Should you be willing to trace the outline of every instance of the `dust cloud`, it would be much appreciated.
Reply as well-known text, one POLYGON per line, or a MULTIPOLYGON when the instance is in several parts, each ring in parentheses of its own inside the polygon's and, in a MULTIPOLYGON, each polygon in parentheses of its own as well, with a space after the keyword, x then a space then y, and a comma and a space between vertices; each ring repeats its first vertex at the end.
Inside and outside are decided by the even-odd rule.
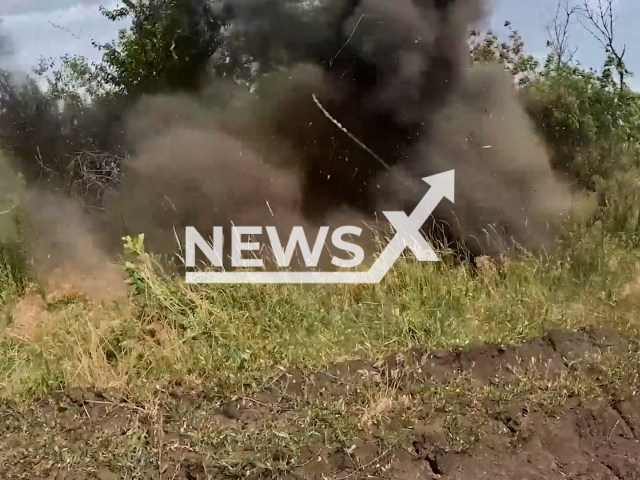
POLYGON ((404 210, 409 214, 429 188, 420 178, 454 168, 456 172, 456 205, 443 201, 426 228, 445 227, 450 240, 463 241, 473 254, 499 254, 516 245, 532 251, 551 250, 563 220, 572 212, 573 198, 568 186, 550 167, 548 153, 519 101, 512 77, 498 66, 469 66, 468 31, 488 13, 484 4, 478 0, 434 1, 332 0, 311 9, 306 17, 294 12, 287 1, 277 0, 258 2, 232 0, 227 3, 238 36, 250 53, 260 58, 288 58, 294 65, 263 78, 254 94, 242 99, 238 106, 219 111, 170 98, 146 100, 133 115, 131 131, 136 132, 140 154, 129 166, 133 172, 119 196, 132 210, 130 224, 141 222, 140 227, 166 252, 175 246, 175 235, 170 227, 221 225, 229 224, 278 225, 287 233, 292 225, 307 225, 309 229, 329 223, 335 212, 347 212, 359 222, 380 221, 382 210, 404 210))
MULTIPOLYGON (((91 219, 91 237, 100 237, 105 252, 115 255, 121 235, 144 233, 148 248, 157 253, 174 254, 188 224, 205 234, 215 225, 276 226, 284 246, 292 226, 304 226, 312 244, 319 226, 353 224, 363 227, 361 242, 368 254, 373 253, 374 235, 367 225, 380 225, 383 210, 403 210, 409 214, 429 188, 420 178, 451 169, 456 169, 456 203, 443 202, 425 227, 427 231, 446 224, 447 240, 464 242, 473 255, 498 255, 516 245, 531 251, 550 250, 564 220, 573 210, 573 197, 568 185, 552 170, 546 148, 520 104, 512 77, 497 65, 471 66, 467 41, 469 30, 489 13, 481 0, 328 0, 312 6, 302 15, 283 0, 229 0, 224 5, 233 22, 232 39, 263 62, 286 60, 290 66, 261 78, 254 93, 239 93, 223 107, 210 99, 214 93, 235 90, 219 78, 202 88, 209 93, 198 98, 179 95, 146 97, 127 115, 126 128, 133 145, 133 155, 124 165, 122 185, 106 199, 106 215, 91 219)), ((69 218, 66 211, 55 212, 41 208, 40 220, 69 218)), ((61 252, 75 250, 64 242, 57 247, 61 252)), ((326 257, 318 268, 332 268, 326 257)), ((66 232, 67 238, 83 237, 77 232, 66 232)), ((305 268, 299 255, 294 268, 305 268)))

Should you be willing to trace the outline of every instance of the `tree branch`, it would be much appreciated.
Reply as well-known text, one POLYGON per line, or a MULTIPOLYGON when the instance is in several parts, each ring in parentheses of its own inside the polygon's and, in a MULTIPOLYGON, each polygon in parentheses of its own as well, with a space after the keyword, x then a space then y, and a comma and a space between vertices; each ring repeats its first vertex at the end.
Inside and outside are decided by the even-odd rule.
POLYGON ((569 30, 572 18, 577 11, 577 6, 569 7, 569 0, 557 0, 555 13, 552 20, 551 25, 547 25, 547 31, 549 35, 547 46, 551 48, 556 60, 556 66, 558 69, 561 65, 565 65, 572 62, 577 50, 577 48, 572 51, 569 50, 569 30))
MULTIPOLYGON (((614 66, 618 74, 620 89, 624 88, 626 76, 630 74, 624 63, 624 57, 626 53, 626 45, 623 45, 620 51, 615 44, 615 23, 616 19, 614 13, 613 0, 597 0, 597 6, 592 7, 589 0, 583 0, 583 5, 578 8, 578 11, 584 20, 579 22, 604 48, 607 54, 613 61, 614 66)), ((610 66, 608 58, 607 62, 610 66)))

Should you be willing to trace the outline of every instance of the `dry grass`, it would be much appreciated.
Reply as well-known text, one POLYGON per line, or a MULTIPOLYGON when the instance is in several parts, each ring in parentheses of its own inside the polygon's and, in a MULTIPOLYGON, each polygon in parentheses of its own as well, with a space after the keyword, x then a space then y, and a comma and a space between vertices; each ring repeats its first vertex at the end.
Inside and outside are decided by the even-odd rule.
POLYGON ((637 292, 628 287, 636 282, 639 256, 630 223, 603 221, 571 229, 552 256, 501 263, 481 262, 480 268, 456 262, 451 252, 440 250, 441 263, 419 263, 410 258, 400 259, 379 285, 192 285, 170 275, 134 241, 128 244, 137 258, 123 267, 131 284, 132 298, 119 304, 97 304, 81 296, 58 298, 34 293, 17 250, 6 248, 0 259, 0 305, 6 327, 0 331, 0 415, 13 416, 11 430, 26 432, 45 428, 43 434, 20 436, 24 448, 2 446, 7 466, 31 465, 33 475, 43 464, 96 473, 109 464, 111 471, 128 472, 129 478, 143 478, 150 468, 165 473, 181 465, 166 461, 181 450, 206 459, 210 467, 245 478, 261 478, 265 472, 291 472, 338 445, 363 468, 390 450, 404 449, 418 417, 424 431, 448 437, 451 448, 465 449, 484 436, 498 435, 493 417, 513 403, 551 412, 571 398, 607 398, 617 387, 632 384, 640 371, 638 354, 624 351, 612 353, 594 363, 608 366, 605 380, 571 368, 556 378, 522 366, 512 381, 504 385, 482 384, 464 372, 442 381, 405 388, 412 369, 402 368, 389 378, 374 375, 359 382, 340 395, 293 399, 284 410, 259 396, 285 372, 299 371, 307 381, 336 362, 359 358, 380 361, 392 352, 404 352, 415 346, 426 350, 468 348, 484 343, 521 344, 554 329, 568 330, 590 325, 616 330, 633 341, 640 339, 637 292), (86 403, 64 422, 99 422, 100 430, 91 426, 70 435, 68 423, 51 423, 33 401, 49 393, 79 388, 109 392, 108 408, 125 412, 123 435, 114 435, 93 412, 106 402, 86 403), (228 398, 243 401, 259 417, 247 425, 220 415, 220 409, 228 398), (205 392, 193 408, 169 405, 175 388, 205 392), (363 454, 362 437, 374 435, 380 439, 374 456, 363 454), (167 424, 162 412, 169 408, 180 423, 167 424), (166 435, 180 438, 167 444, 166 435))
MULTIPOLYGON (((47 305, 48 326, 27 344, 7 335, 0 344, 1 370, 5 385, 4 394, 19 395, 81 385, 130 390, 147 385, 164 385, 178 379, 189 384, 204 385, 221 394, 242 394, 260 387, 284 369, 320 370, 336 360, 360 355, 377 358, 418 345, 428 349, 466 347, 485 342, 503 344, 518 343, 534 338, 553 328, 570 329, 592 324, 618 328, 633 337, 638 330, 634 306, 625 299, 625 288, 636 274, 637 254, 595 225, 579 240, 572 240, 571 246, 561 245, 554 257, 524 259, 477 272, 471 265, 457 265, 448 251, 440 252, 444 262, 420 264, 408 258, 398 262, 380 285, 240 285, 226 286, 185 284, 181 278, 171 278, 144 252, 127 269, 138 295, 132 302, 97 309, 82 298, 57 301, 52 296, 47 305)), ((18 288, 6 272, 5 296, 10 297, 18 288)))

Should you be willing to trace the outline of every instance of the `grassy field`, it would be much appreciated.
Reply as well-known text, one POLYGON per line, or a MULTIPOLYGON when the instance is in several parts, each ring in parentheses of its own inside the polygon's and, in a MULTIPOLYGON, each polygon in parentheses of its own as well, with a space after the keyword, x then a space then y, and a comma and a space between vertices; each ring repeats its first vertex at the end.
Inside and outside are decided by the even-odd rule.
MULTIPOLYGON (((573 225, 551 255, 482 266, 456 263, 451 252, 441 250, 442 263, 419 263, 408 257, 398 262, 379 285, 259 286, 188 285, 166 274, 138 243, 134 250, 136 259, 122 268, 131 283, 129 300, 99 305, 79 296, 50 297, 31 281, 19 249, 6 244, 0 257, 0 299, 5 327, 0 330, 0 413, 5 434, 0 442, 4 478, 223 478, 403 478, 423 472, 426 478, 455 478, 456 467, 471 475, 482 468, 464 461, 480 446, 497 452, 504 441, 513 448, 525 439, 543 438, 544 425, 574 402, 602 402, 600 407, 578 405, 604 422, 614 401, 633 401, 640 360, 635 347, 639 334, 637 210, 633 207, 633 182, 608 184, 617 201, 602 207, 598 221, 573 225)), ((633 419, 616 412, 627 429, 633 429, 633 419)), ((610 478, 595 471, 582 469, 594 478, 610 478)), ((540 465, 535 474, 552 475, 540 465)), ((572 453, 572 463, 583 461, 572 453)), ((508 476, 508 464, 499 472, 508 476)))
MULTIPOLYGON (((236 72, 238 58, 251 58, 261 83, 280 56, 245 55, 245 41, 226 43, 212 14, 203 22, 203 2, 190 2, 193 12, 180 2, 136 2, 102 14, 110 20, 133 19, 113 45, 101 45, 102 61, 95 64, 84 57, 66 56, 40 69, 49 79, 33 72, 32 82, 15 82, 0 68, 0 480, 640 480, 640 146, 640 95, 628 87, 630 73, 609 38, 601 69, 588 70, 575 63, 565 36, 558 38, 558 22, 544 63, 528 54, 516 29, 504 39, 474 31, 468 39, 473 64, 498 62, 517 77, 522 104, 546 147, 550 164, 592 194, 599 207, 594 217, 571 220, 552 253, 500 262, 461 263, 451 250, 440 249, 441 263, 418 263, 410 255, 398 261, 379 285, 245 286, 190 285, 171 275, 137 241, 127 241, 117 270, 83 239, 85 212, 63 208, 62 193, 84 196, 99 209, 105 193, 122 187, 124 161, 136 151, 128 140, 169 122, 162 109, 133 129, 120 122, 142 96, 173 92, 193 92, 216 57, 236 72), (30 261, 38 249, 26 241, 30 221, 51 233, 42 235, 63 271, 45 274, 30 261), (51 218, 80 219, 65 237, 51 218), (184 34, 177 47, 176 27, 184 34)), ((436 22, 435 58, 426 52, 424 40, 397 65, 425 53, 414 73, 453 69, 443 46, 450 34, 436 22)), ((411 18, 396 47, 391 36, 371 37, 373 51, 401 48, 419 21, 411 18)), ((612 10, 610 2, 586 4, 597 32, 612 10)), ((370 90, 352 105, 378 102, 370 90)), ((361 124, 384 105, 366 106, 361 124)), ((231 91, 209 92, 221 105, 231 91)), ((185 116, 185 124, 199 121, 200 109, 185 116)), ((347 161, 347 150, 338 149, 333 161, 347 161)), ((438 73, 427 97, 446 78, 438 73)), ((399 161, 401 150, 382 148, 399 161)), ((395 86, 393 67, 385 83, 395 86)), ((515 143, 523 138, 500 131, 515 143)), ((401 132, 412 114, 396 125, 401 132)), ((154 194, 165 193, 161 185, 154 185, 154 194)), ((231 113, 220 120, 234 124, 231 113)), ((206 142, 207 155, 216 149, 206 142)), ((356 107, 347 116, 361 115, 356 107)))
MULTIPOLYGON (((605 232, 599 224, 572 233, 552 256, 509 262, 499 268, 492 264, 478 270, 469 264, 458 265, 450 252, 441 251, 442 263, 423 264, 404 257, 379 285, 316 285, 312 286, 248 285, 221 286, 185 284, 181 278, 170 278, 148 254, 139 252, 138 261, 130 265, 127 272, 132 283, 130 303, 97 307, 81 298, 69 297, 44 303, 47 322, 27 340, 12 336, 12 309, 19 297, 34 288, 21 275, 18 252, 6 250, 1 266, 2 296, 7 324, 1 350, 4 391, 21 397, 71 386, 131 389, 150 384, 166 384, 177 379, 194 384, 205 383, 218 394, 238 394, 253 390, 280 369, 299 368, 307 370, 323 369, 336 360, 360 355, 379 359, 393 352, 417 346, 430 350, 466 348, 485 343, 505 345, 527 341, 555 328, 576 329, 590 324, 615 329, 634 337, 637 333, 633 303, 626 295, 637 272, 637 252, 605 232)), ((36 289, 29 299, 39 296, 36 289)))

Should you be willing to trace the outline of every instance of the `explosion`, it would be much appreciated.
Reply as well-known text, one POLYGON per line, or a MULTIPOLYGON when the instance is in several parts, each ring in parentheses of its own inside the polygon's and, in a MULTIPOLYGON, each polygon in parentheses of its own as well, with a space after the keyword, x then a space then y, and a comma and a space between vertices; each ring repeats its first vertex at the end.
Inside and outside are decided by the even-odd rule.
MULTIPOLYGON (((266 62, 286 60, 288 67, 263 77, 253 93, 245 92, 223 107, 215 106, 209 96, 226 91, 228 80, 214 79, 208 96, 158 95, 143 98, 127 115, 126 130, 133 144, 133 157, 124 164, 122 185, 106 199, 106 215, 96 220, 104 248, 120 249, 119 238, 144 232, 148 250, 171 255, 178 247, 176 240, 188 225, 204 233, 219 225, 276 226, 281 235, 290 233, 293 226, 303 226, 309 239, 321 226, 362 225, 364 233, 359 243, 371 254, 375 245, 374 233, 363 225, 381 224, 385 210, 403 210, 409 215, 429 188, 421 178, 454 168, 456 173, 456 203, 442 202, 424 228, 428 232, 443 232, 447 240, 464 243, 472 255, 498 255, 517 246, 533 252, 551 249, 564 220, 573 210, 573 197, 569 187, 551 167, 548 152, 523 108, 511 75, 498 65, 470 65, 468 31, 488 14, 482 0, 327 0, 301 11, 286 0, 229 0, 224 7, 232 22, 233 42, 240 44, 247 53, 266 62)), ((332 268, 323 258, 320 269, 332 268)))
POLYGON ((281 0, 262 1, 234 0, 227 3, 236 34, 252 54, 264 58, 286 56, 293 66, 264 78, 254 95, 247 95, 235 106, 217 111, 177 97, 152 97, 142 102, 130 117, 130 130, 136 139, 137 158, 132 161, 118 200, 127 206, 123 214, 127 227, 146 232, 153 249, 167 252, 175 247, 175 233, 188 224, 208 232, 213 225, 276 225, 288 232, 293 225, 306 225, 311 230, 321 225, 335 225, 336 217, 367 223, 380 222, 382 209, 412 211, 428 188, 420 178, 451 169, 456 169, 456 205, 443 202, 424 229, 445 231, 448 239, 463 242, 472 253, 496 255, 516 245, 531 251, 551 248, 562 222, 572 209, 572 193, 551 168, 546 148, 523 109, 511 76, 500 65, 470 66, 467 38, 469 30, 487 13, 480 0, 362 0, 358 1, 334 0, 312 8, 306 17, 281 0))

